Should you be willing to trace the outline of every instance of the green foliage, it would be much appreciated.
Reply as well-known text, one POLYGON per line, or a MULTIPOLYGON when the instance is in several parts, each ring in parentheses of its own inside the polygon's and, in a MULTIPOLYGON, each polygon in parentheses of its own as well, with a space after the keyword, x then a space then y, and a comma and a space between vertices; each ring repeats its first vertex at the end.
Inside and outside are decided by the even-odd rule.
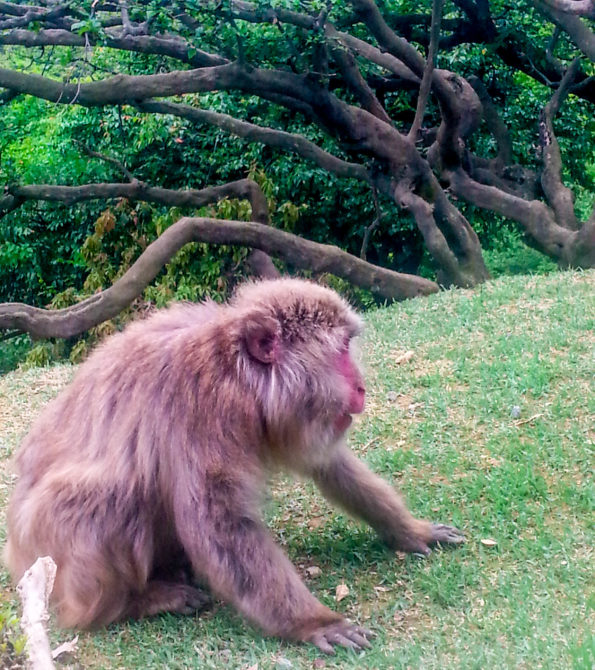
MULTIPOLYGON (((117 169, 104 161, 87 158, 80 145, 121 160, 136 177, 150 184, 171 188, 199 188, 252 175, 264 184, 275 226, 313 240, 332 243, 358 256, 365 231, 377 215, 370 190, 365 184, 333 176, 301 158, 238 138, 206 125, 194 124, 173 116, 145 114, 129 107, 98 109, 53 104, 30 97, 18 97, 2 107, 0 122, 0 182, 74 184, 123 180, 117 169)), ((126 269, 172 213, 161 207, 99 202, 87 202, 70 206, 53 203, 27 204, 0 220, 0 300, 18 300, 44 306, 70 287, 78 298, 109 284, 126 269), (105 211, 115 216, 114 230, 99 232, 94 228, 105 211)), ((223 4, 217 13, 200 2, 185 3, 186 9, 199 17, 197 24, 175 25, 170 6, 158 0, 151 0, 138 7, 130 2, 131 20, 150 20, 163 31, 176 30, 197 48, 223 52, 232 59, 237 57, 240 38, 247 61, 258 65, 308 71, 323 34, 309 32, 290 25, 231 23, 223 4)), ((439 53, 439 64, 465 75, 476 74, 483 78, 512 134, 515 160, 531 168, 538 165, 536 152, 526 149, 536 142, 538 113, 550 96, 550 90, 503 64, 495 54, 500 42, 487 45, 465 44, 439 53)), ((42 52, 15 47, 0 53, 0 64, 45 74, 68 82, 85 81, 115 72, 142 74, 181 67, 179 62, 160 56, 118 51, 105 47, 105 33, 90 6, 81 7, 74 30, 99 42, 90 50, 68 47, 44 52, 43 64, 30 59, 42 52)), ((223 294, 241 273, 242 251, 193 245, 173 261, 144 298, 160 305, 172 298, 223 294)), ((576 211, 585 220, 592 209, 595 186, 595 118, 588 103, 571 94, 554 120, 566 170, 564 178, 577 195, 576 211)), ((339 156, 349 157, 331 136, 305 118, 247 93, 221 91, 185 96, 185 102, 268 127, 298 133, 339 156)), ((367 251, 368 260, 394 269, 436 277, 413 219, 385 198, 380 198, 382 222, 373 232, 367 251)), ((531 272, 552 268, 547 260, 538 262, 533 251, 523 253, 514 223, 457 202, 476 230, 495 273, 507 272, 506 251, 510 242, 512 272, 526 267, 531 272)), ((499 32, 514 35, 545 52, 551 38, 551 26, 525 5, 511 6, 499 0, 490 4, 499 32)), ((388 92, 383 102, 398 127, 406 130, 416 105, 415 91, 388 92)), ((471 148, 486 156, 496 155, 494 141, 484 126, 472 137, 471 148)), ((430 11, 430 0, 419 3, 398 1, 382 3, 389 12, 430 11)), ((351 23, 349 4, 332 3, 331 18, 337 25, 346 20, 355 35, 364 29, 351 23)), ((280 0, 275 5, 316 12, 327 3, 280 0)), ((439 121, 439 109, 431 98, 426 115, 426 125, 439 121)), ((559 40, 555 56, 566 59, 573 55, 567 42, 559 40)), ((364 76, 378 73, 378 67, 360 60, 364 76)), ((444 18, 460 17, 459 9, 447 4, 444 18)), ((219 215, 226 217, 231 205, 220 205, 219 215)), ((246 218, 244 205, 236 218, 246 218)), ((590 74, 594 66, 584 64, 590 74)))
POLYGON ((505 227, 501 233, 484 252, 484 257, 488 270, 493 277, 508 275, 546 274, 558 270, 558 265, 554 261, 536 250, 528 246, 523 242, 522 237, 516 230, 505 227))
POLYGON ((18 367, 18 365, 24 361, 31 347, 31 342, 28 335, 23 334, 8 339, 4 341, 0 340, 0 375, 18 367))
POLYGON ((53 361, 58 360, 64 356, 66 346, 63 341, 42 341, 31 347, 27 354, 23 365, 24 369, 36 367, 44 367, 50 365, 53 361))
POLYGON ((9 604, 0 602, 0 667, 15 670, 25 667, 25 654, 24 654, 26 639, 24 635, 20 632, 19 620, 17 615, 9 604))

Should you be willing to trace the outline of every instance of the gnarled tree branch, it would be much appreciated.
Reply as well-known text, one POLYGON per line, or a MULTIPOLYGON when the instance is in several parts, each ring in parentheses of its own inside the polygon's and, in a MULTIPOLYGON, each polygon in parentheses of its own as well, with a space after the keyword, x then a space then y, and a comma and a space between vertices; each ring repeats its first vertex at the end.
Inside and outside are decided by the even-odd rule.
POLYGON ((0 303, 0 329, 24 331, 36 338, 69 338, 84 332, 95 325, 115 316, 129 305, 145 288, 179 249, 191 242, 248 246, 280 258, 296 267, 307 268, 317 272, 329 272, 344 278, 355 285, 369 289, 386 299, 404 299, 439 291, 435 283, 416 276, 403 274, 372 265, 333 246, 316 243, 258 223, 202 218, 182 218, 162 233, 160 237, 149 245, 128 271, 109 288, 73 306, 58 310, 41 309, 20 303, 0 303))
POLYGON ((361 164, 345 161, 320 148, 315 144, 300 135, 263 127, 220 113, 201 109, 180 103, 151 101, 134 104, 136 108, 146 112, 175 115, 189 120, 195 123, 205 123, 215 126, 233 134, 251 141, 260 142, 267 145, 296 153, 305 158, 314 162, 324 169, 338 176, 353 178, 369 182, 367 171, 361 164))
POLYGON ((577 72, 579 64, 579 59, 575 59, 562 80, 558 89, 546 105, 542 113, 539 126, 543 169, 541 177, 541 183, 545 194, 555 213, 556 218, 559 224, 572 230, 576 230, 580 227, 574 211, 573 192, 564 185, 562 178, 562 161, 558 142, 553 128, 553 119, 567 94, 577 72))

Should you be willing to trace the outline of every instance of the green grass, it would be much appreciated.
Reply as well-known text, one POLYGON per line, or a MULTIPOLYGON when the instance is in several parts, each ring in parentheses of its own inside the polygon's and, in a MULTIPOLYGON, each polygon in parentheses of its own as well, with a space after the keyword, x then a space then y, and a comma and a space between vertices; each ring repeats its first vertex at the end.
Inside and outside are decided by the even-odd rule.
MULTIPOLYGON (((369 312, 362 349, 370 396, 366 413, 356 421, 350 440, 354 449, 375 469, 403 491, 414 514, 456 525, 465 531, 468 543, 454 551, 436 551, 426 560, 395 555, 383 548, 371 531, 332 509, 309 484, 274 480, 267 515, 272 529, 311 589, 323 602, 378 633, 371 650, 358 654, 340 649, 335 657, 321 659, 314 648, 264 638, 221 603, 202 617, 163 616, 80 636, 78 659, 86 668, 284 668, 538 668, 591 669, 595 662, 593 632, 593 446, 595 434, 594 354, 595 336, 595 271, 501 278, 474 290, 455 290, 369 312), (337 603, 334 590, 341 583, 348 585, 349 595, 337 603), (307 576, 306 567, 319 566, 320 576, 307 576), (399 356, 410 350, 413 359, 399 363, 399 356), (485 539, 495 540, 496 546, 483 545, 485 539)), ((61 367, 11 372, 0 379, 0 457, 7 458, 41 406, 68 380, 73 368, 61 367)), ((1 579, 5 602, 16 604, 5 574, 1 579)), ((73 636, 65 631, 52 631, 56 644, 73 636)), ((5 500, 12 482, 6 473, 0 495, 5 500)))

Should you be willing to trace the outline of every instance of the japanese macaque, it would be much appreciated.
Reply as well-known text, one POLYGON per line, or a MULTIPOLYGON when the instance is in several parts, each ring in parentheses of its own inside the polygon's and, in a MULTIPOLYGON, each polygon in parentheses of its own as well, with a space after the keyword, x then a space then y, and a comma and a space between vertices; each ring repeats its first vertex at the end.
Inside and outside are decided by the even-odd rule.
POLYGON ((428 554, 433 543, 459 543, 464 539, 457 529, 413 518, 396 492, 354 456, 343 439, 354 415, 364 410, 365 391, 363 377, 350 352, 350 341, 361 331, 362 321, 335 292, 307 281, 288 278, 244 284, 228 304, 177 305, 136 323, 103 343, 80 368, 72 383, 49 405, 24 440, 17 457, 19 478, 9 506, 6 561, 16 581, 38 556, 51 555, 58 567, 52 599, 61 626, 92 628, 130 617, 136 618, 167 611, 184 613, 201 608, 209 601, 201 583, 271 635, 312 643, 329 654, 335 645, 357 648, 368 647, 371 634, 324 606, 310 593, 261 520, 260 505, 269 472, 280 468, 313 478, 324 495, 373 527, 391 548, 428 554))

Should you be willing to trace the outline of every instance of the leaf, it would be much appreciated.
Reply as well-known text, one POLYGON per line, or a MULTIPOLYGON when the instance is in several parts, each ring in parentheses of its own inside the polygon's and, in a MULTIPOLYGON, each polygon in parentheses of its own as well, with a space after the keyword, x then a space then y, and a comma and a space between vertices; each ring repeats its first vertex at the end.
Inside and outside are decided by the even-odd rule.
POLYGON ((415 354, 412 350, 409 350, 404 353, 398 356, 393 357, 393 362, 398 365, 408 362, 413 358, 415 354))
POLYGON ((343 583, 341 583, 336 587, 335 598, 337 602, 339 602, 347 596, 349 595, 350 591, 348 587, 343 583))
POLYGON ((497 546, 497 541, 493 539, 489 538, 484 538, 480 540, 481 544, 488 547, 493 547, 497 546))
POLYGON ((52 657, 55 661, 61 654, 73 654, 77 651, 78 639, 79 639, 77 634, 70 642, 66 642, 62 644, 55 648, 52 652, 52 657))
POLYGON ((305 569, 305 571, 308 576, 313 578, 318 577, 322 574, 322 570, 317 566, 311 566, 305 569))

